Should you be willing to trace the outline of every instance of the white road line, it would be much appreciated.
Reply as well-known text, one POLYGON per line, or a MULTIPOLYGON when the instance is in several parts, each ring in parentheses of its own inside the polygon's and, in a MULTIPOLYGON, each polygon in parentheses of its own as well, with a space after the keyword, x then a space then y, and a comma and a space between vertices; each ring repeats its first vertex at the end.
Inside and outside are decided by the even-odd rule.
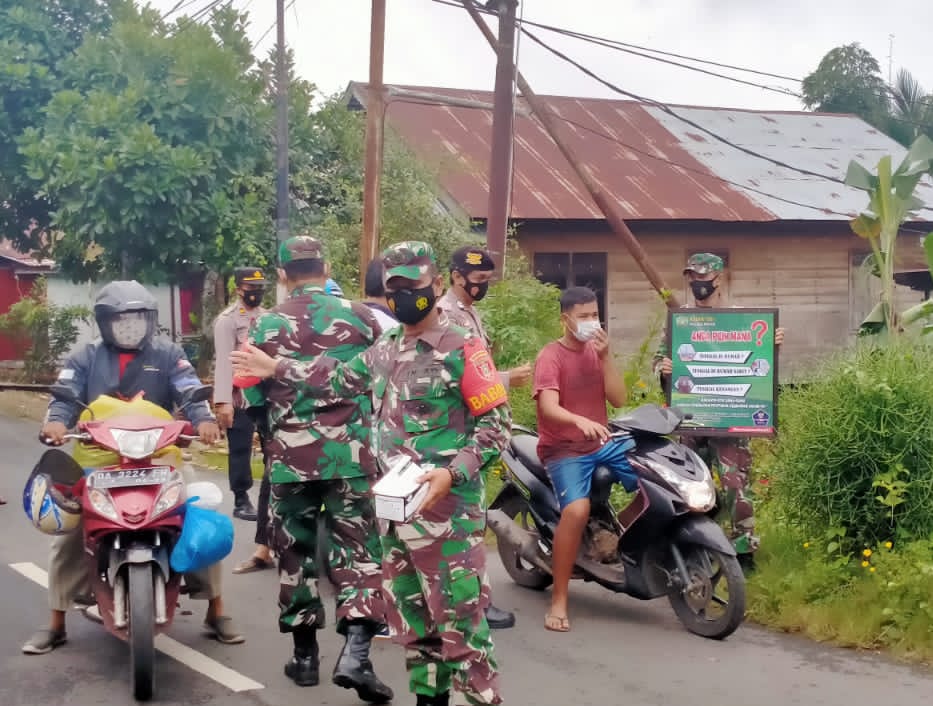
MULTIPOLYGON (((261 689, 265 686, 227 667, 199 652, 161 633, 156 637, 155 646, 161 652, 235 692, 261 689)), ((32 562, 11 563, 9 567, 44 588, 48 588, 48 573, 32 562)))

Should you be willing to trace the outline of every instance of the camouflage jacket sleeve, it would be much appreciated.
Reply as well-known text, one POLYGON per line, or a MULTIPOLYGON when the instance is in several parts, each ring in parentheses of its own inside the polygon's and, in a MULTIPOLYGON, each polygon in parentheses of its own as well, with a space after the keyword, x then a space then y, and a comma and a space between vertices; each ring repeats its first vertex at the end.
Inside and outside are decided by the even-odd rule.
POLYGON ((339 400, 364 394, 371 390, 372 382, 372 356, 373 346, 344 363, 329 356, 324 356, 314 361, 305 362, 287 358, 280 358, 276 366, 275 378, 292 384, 301 392, 318 400, 322 406, 335 403, 339 400))
MULTIPOLYGON (((292 334, 291 327, 287 319, 274 312, 265 312, 254 320, 249 332, 248 341, 273 357, 279 354, 279 340, 292 334)), ((261 407, 267 403, 264 386, 261 382, 260 384, 244 389, 243 394, 248 407, 261 407)))
MULTIPOLYGON (((511 422, 510 405, 506 402, 477 417, 471 433, 450 464, 452 470, 461 472, 471 479, 475 479, 483 468, 497 459, 505 448, 510 438, 511 422)), ((445 364, 451 374, 452 381, 456 381, 459 392, 459 381, 463 378, 465 361, 463 349, 448 357, 445 364)))

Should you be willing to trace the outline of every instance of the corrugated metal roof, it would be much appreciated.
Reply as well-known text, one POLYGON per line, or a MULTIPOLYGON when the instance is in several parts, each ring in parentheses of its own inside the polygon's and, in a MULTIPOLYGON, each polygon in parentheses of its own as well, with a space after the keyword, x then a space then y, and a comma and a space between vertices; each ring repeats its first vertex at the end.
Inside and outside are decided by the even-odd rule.
POLYGON ((52 268, 55 264, 53 260, 44 258, 40 260, 36 258, 34 252, 29 252, 25 253, 19 250, 8 240, 0 240, 0 258, 4 258, 13 261, 22 266, 36 268, 52 268))
MULTIPOLYGON (((653 220, 692 219, 723 221, 833 220, 850 218, 867 205, 866 194, 828 179, 804 174, 739 150, 654 106, 632 101, 544 96, 548 109, 562 118, 569 145, 589 167, 594 178, 617 199, 625 218, 653 220)), ((897 162, 905 155, 905 149, 855 116, 797 112, 773 112, 682 106, 671 106, 677 114, 743 148, 803 170, 843 180, 850 160, 855 159, 871 169, 887 153, 897 162)), ((386 112, 386 121, 421 157, 438 168, 443 188, 472 218, 486 218, 492 110, 414 103, 392 96, 386 112)), ((599 219, 604 218, 571 167, 535 118, 516 116, 513 219, 599 219)), ((397 87, 492 103, 492 92, 437 88, 397 87)), ((933 185, 926 179, 917 192, 921 199, 933 204, 933 185)), ((366 104, 366 84, 352 83, 349 90, 360 103, 366 104)), ((922 211, 923 220, 933 220, 933 209, 922 211)))

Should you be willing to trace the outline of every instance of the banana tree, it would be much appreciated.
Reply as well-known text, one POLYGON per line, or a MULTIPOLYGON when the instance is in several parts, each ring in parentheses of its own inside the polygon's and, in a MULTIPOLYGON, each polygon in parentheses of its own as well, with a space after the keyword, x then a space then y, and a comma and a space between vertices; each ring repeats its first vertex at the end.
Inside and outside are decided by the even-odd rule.
MULTIPOLYGON (((872 251, 872 265, 874 273, 881 278, 881 300, 862 324, 860 333, 883 333, 895 336, 901 328, 933 313, 933 303, 925 302, 906 311, 900 315, 895 311, 895 247, 900 227, 916 210, 925 204, 913 194, 922 177, 933 169, 933 141, 922 135, 911 146, 900 165, 892 172, 892 159, 889 155, 879 160, 876 175, 853 160, 849 165, 845 183, 850 186, 867 192, 869 196, 869 208, 851 222, 852 231, 868 241, 872 251)), ((933 273, 933 238, 927 237, 924 242, 928 265, 933 273)))

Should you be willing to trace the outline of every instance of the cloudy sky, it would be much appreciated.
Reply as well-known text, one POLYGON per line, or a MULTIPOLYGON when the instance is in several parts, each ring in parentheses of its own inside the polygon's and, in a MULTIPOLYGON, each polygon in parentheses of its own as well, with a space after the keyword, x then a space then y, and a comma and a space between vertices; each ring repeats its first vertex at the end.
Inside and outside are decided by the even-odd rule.
MULTIPOLYGON (((887 78, 890 35, 894 35, 892 69, 909 68, 929 92, 933 92, 933 48, 928 35, 933 23, 933 3, 923 0, 820 0, 781 0, 772 3, 761 0, 523 0, 520 7, 526 19, 648 47, 799 79, 812 71, 829 48, 857 41, 874 54, 887 78)), ((430 0, 388 0, 384 79, 391 83, 483 89, 492 89, 495 65, 493 54, 463 9, 448 7, 430 0)), ((801 107, 796 98, 671 66, 541 31, 539 36, 624 89, 646 97, 680 104, 795 110, 801 107)), ((327 94, 339 92, 351 81, 368 79, 370 0, 296 0, 286 16, 287 41, 295 51, 299 73, 327 94)), ((519 68, 538 93, 607 97, 615 94, 523 37, 519 46, 519 68)), ((275 0, 232 0, 236 7, 250 11, 250 36, 262 52, 274 47, 275 0)), ((799 91, 797 83, 707 66, 707 68, 766 85, 799 91)), ((152 0, 151 5, 167 12, 178 0, 152 0)), ((188 0, 187 13, 208 5, 210 0, 188 0)))

